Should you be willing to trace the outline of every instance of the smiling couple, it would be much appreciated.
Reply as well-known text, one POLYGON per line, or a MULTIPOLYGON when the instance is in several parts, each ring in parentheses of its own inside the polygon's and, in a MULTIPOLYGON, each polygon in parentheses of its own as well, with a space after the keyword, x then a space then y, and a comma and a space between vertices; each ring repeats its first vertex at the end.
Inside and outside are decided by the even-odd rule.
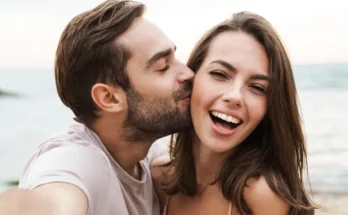
POLYGON ((237 215, 252 214, 257 215, 314 214, 314 208, 303 182, 306 164, 306 152, 297 101, 297 94, 290 62, 281 40, 269 22, 259 15, 248 12, 239 12, 208 30, 194 48, 186 65, 175 58, 176 46, 156 25, 143 17, 145 6, 139 2, 109 0, 73 18, 62 33, 56 53, 55 72, 57 91, 63 103, 72 110, 76 117, 66 131, 53 136, 41 145, 24 168, 18 188, 8 190, 0 195, 0 214, 70 215, 157 215, 194 214, 237 215), (155 140, 173 134, 170 148, 155 140))

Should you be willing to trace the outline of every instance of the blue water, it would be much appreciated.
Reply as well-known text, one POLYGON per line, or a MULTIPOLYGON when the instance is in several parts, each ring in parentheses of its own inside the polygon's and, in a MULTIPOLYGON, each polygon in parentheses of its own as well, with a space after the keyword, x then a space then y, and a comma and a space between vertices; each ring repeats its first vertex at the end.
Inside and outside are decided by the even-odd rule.
MULTIPOLYGON (((309 177, 312 184, 312 189, 319 191, 348 191, 348 63, 346 64, 306 65, 294 66, 296 83, 298 88, 300 102, 303 118, 303 124, 307 140, 309 157, 308 158, 309 177)), ((20 93, 23 96, 15 98, 5 97, 0 98, 0 182, 8 180, 17 179, 24 165, 37 146, 46 138, 70 124, 72 115, 71 111, 62 105, 56 93, 53 70, 27 70, 0 70, 0 89, 5 89, 20 93)), ((4 189, 4 185, 0 184, 0 191, 4 189)))

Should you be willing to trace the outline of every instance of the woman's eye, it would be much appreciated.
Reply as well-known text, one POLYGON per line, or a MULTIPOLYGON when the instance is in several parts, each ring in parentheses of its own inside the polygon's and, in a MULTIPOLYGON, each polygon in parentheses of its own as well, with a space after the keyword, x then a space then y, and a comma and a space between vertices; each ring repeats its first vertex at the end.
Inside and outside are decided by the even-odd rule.
POLYGON ((213 71, 209 73, 211 74, 211 75, 217 78, 226 79, 228 78, 226 74, 224 72, 220 71, 213 71))
POLYGON ((251 88, 252 88, 263 94, 267 93, 266 92, 266 89, 262 86, 258 85, 252 85, 251 88))

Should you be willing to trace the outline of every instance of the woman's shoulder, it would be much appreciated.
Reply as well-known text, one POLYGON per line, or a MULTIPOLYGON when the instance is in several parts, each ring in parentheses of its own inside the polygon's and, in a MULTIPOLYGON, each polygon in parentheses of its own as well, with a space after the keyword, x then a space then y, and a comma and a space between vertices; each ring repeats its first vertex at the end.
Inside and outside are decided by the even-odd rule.
POLYGON ((284 215, 288 214, 289 210, 289 205, 283 198, 278 195, 272 190, 267 182, 266 178, 263 176, 258 177, 253 177, 248 180, 243 192, 244 198, 246 202, 254 214, 261 215, 265 214, 270 215, 284 215))

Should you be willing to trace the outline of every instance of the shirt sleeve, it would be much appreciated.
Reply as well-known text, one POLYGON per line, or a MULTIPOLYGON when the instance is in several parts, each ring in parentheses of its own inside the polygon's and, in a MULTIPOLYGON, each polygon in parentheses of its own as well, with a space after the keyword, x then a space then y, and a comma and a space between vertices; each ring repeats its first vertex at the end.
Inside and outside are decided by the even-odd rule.
POLYGON ((64 146, 53 147, 47 150, 41 150, 35 158, 31 160, 30 164, 26 168, 21 178, 19 187, 26 189, 34 189, 38 186, 54 182, 62 182, 71 184, 77 186, 84 192, 88 199, 88 214, 101 214, 104 207, 103 199, 108 195, 108 188, 110 180, 110 170, 107 159, 105 157, 102 153, 95 149, 80 145, 65 144, 64 146))

